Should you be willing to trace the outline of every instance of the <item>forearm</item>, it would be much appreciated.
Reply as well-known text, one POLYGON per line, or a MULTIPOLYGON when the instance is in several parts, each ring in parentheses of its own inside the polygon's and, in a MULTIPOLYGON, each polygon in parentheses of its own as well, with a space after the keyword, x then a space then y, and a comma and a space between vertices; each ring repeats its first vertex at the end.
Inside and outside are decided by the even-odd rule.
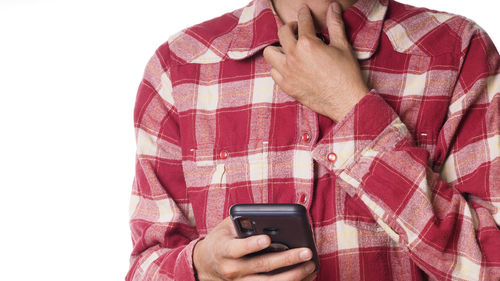
POLYGON ((132 255, 131 262, 131 266, 126 278, 127 281, 136 281, 149 280, 153 281, 166 280, 178 280, 195 281, 195 273, 192 262, 193 248, 200 239, 193 239, 190 243, 174 248, 164 248, 159 245, 150 247, 136 255, 132 255))
MULTIPOLYGON (((476 212, 466 200, 461 191, 441 179, 441 175, 433 171, 429 166, 429 153, 426 149, 416 146, 408 130, 395 113, 376 92, 371 92, 333 130, 329 135, 318 143, 313 152, 313 157, 338 177, 341 181, 339 185, 352 196, 358 196, 370 210, 375 218, 391 236, 407 248, 415 262, 431 276, 437 279, 452 279, 457 277, 469 280, 488 280, 499 277, 500 254, 485 254, 483 248, 498 247, 498 239, 478 239, 476 232, 478 226, 476 218, 485 225, 485 220, 491 220, 491 216, 476 217, 476 212), (328 160, 329 153, 335 153, 337 159, 333 162, 328 160)), ((477 189, 498 190, 498 183, 486 182, 478 178, 475 184, 477 189)), ((499 173, 496 165, 489 165, 487 169, 489 174, 499 173)), ((498 229, 492 230, 490 234, 498 235, 498 229)), ((487 150, 482 151, 487 154, 487 150)))
POLYGON ((133 250, 131 256, 131 266, 126 278, 127 281, 136 280, 194 280, 194 273, 192 263, 192 251, 199 237, 195 224, 192 207, 186 192, 186 185, 182 165, 180 141, 177 122, 178 118, 171 96, 171 85, 169 79, 169 65, 165 64, 164 57, 168 57, 168 45, 162 45, 148 63, 145 70, 144 77, 139 87, 134 110, 134 126, 136 131, 137 153, 136 170, 130 203, 130 223, 133 245, 133 250))

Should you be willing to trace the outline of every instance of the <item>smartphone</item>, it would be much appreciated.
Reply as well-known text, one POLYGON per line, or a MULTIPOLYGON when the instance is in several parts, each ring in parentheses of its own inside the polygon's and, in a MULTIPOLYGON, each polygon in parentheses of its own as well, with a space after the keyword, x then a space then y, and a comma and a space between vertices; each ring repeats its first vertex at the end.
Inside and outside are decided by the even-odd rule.
MULTIPOLYGON (((271 245, 267 248, 261 251, 254 253, 248 256, 259 255, 265 253, 285 251, 289 249, 305 247, 310 248, 313 254, 312 260, 316 265, 316 271, 319 271, 319 261, 311 227, 305 207, 299 204, 236 204, 231 207, 229 212, 234 226, 239 238, 244 238, 255 235, 266 234, 271 238, 271 245)), ((296 266, 295 265, 271 271, 270 274, 274 274, 285 271, 296 266)))

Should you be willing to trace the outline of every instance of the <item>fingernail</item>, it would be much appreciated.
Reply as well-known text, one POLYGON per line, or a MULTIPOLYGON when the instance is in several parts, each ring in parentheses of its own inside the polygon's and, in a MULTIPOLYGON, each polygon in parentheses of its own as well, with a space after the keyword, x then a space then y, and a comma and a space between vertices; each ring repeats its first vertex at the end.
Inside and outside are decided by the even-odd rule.
POLYGON ((267 246, 267 239, 262 237, 263 238, 259 238, 258 241, 259 246, 263 247, 266 246, 267 246))
POLYGON ((335 13, 340 14, 342 12, 341 9, 340 5, 338 3, 334 3, 333 5, 332 3, 332 9, 335 13))
POLYGON ((305 250, 301 251, 299 255, 302 260, 309 260, 311 257, 311 252, 308 250, 305 250))
POLYGON ((308 274, 309 273, 310 273, 314 271, 315 267, 316 266, 312 263, 308 263, 305 268, 308 274))

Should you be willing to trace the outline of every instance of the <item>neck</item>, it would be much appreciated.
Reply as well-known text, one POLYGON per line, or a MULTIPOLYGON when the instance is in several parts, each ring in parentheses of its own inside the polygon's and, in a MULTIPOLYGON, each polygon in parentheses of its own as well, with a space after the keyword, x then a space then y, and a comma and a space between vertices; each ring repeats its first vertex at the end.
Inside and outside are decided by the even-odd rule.
POLYGON ((342 10, 344 11, 350 8, 358 0, 271 0, 274 8, 276 12, 284 24, 294 21, 297 21, 297 13, 302 4, 307 4, 314 18, 317 30, 318 31, 324 30, 326 27, 326 20, 327 10, 330 3, 336 1, 342 6, 342 10))

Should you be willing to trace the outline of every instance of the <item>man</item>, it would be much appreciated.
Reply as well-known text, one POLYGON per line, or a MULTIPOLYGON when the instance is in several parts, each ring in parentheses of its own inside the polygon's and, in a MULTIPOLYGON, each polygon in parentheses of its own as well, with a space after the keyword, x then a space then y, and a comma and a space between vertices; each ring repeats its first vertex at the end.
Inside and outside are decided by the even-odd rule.
POLYGON ((483 30, 463 17, 409 6, 390 0, 341 0, 337 2, 317 0, 255 0, 244 8, 189 28, 173 36, 159 48, 148 64, 138 92, 134 118, 137 135, 137 170, 131 201, 131 227, 134 246, 128 280, 320 280, 498 280, 500 276, 499 96, 500 84, 498 51, 483 30), (266 235, 237 240, 228 215, 228 208, 234 203, 299 203, 306 207, 312 223, 321 266, 315 273, 309 249, 297 249, 249 258, 244 255, 266 248, 270 242, 266 235), (301 265, 274 276, 258 274, 293 264, 301 265))

